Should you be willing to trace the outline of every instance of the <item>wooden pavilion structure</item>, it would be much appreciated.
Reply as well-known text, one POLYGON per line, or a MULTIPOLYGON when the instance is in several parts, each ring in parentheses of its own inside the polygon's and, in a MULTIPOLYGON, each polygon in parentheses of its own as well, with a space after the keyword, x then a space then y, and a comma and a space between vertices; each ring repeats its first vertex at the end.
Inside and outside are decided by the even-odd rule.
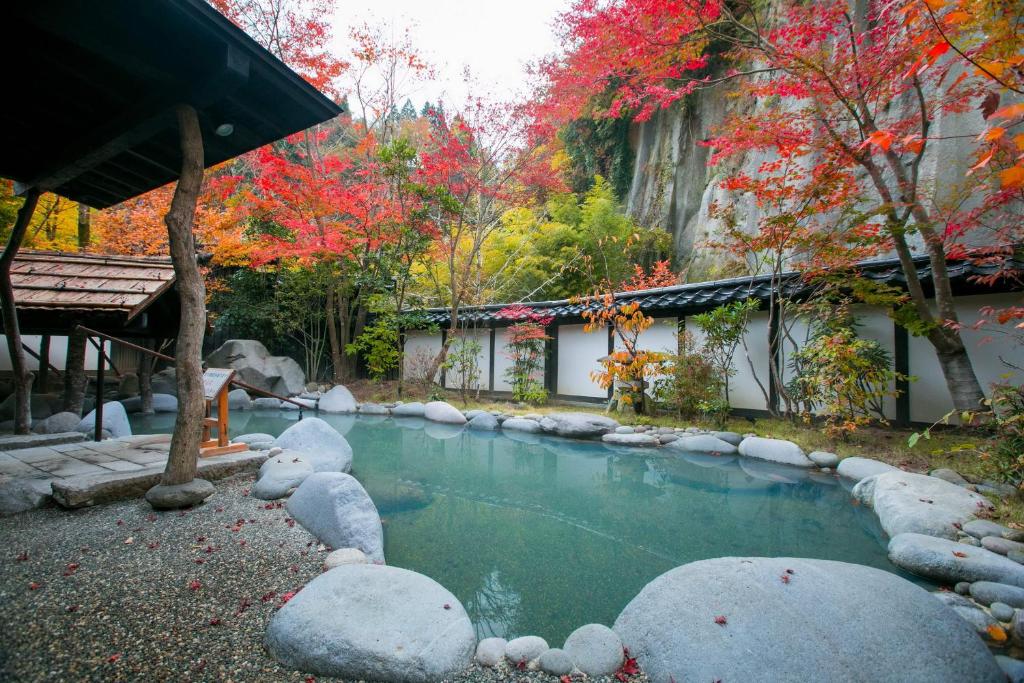
POLYGON ((180 326, 175 354, 179 409, 168 465, 159 493, 146 497, 155 505, 180 505, 203 488, 195 476, 203 406, 200 354, 205 323, 204 290, 196 258, 192 227, 204 169, 339 115, 340 108, 202 0, 106 0, 97 3, 74 0, 38 0, 10 4, 0 25, 0 57, 7 66, 5 84, 10 102, 0 110, 0 176, 14 180, 17 192, 26 197, 0 260, 0 305, 15 377, 16 431, 27 431, 30 375, 26 368, 11 277, 15 259, 40 193, 51 192, 95 208, 105 208, 170 182, 178 181, 166 223, 180 302, 180 326))

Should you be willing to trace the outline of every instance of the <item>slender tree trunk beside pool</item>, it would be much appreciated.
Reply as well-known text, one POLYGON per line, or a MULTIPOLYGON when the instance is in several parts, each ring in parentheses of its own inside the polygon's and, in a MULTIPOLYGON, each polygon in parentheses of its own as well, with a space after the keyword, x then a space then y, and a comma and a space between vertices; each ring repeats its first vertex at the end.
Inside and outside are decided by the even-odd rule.
POLYGON ((206 320, 205 307, 205 288, 196 258, 192 229, 197 201, 202 182, 204 153, 201 130, 195 109, 187 105, 179 105, 176 109, 181 143, 182 159, 181 175, 166 220, 169 243, 181 304, 181 319, 175 354, 175 364, 178 393, 178 410, 166 469, 161 481, 163 485, 185 484, 195 479, 204 414, 201 353, 206 320))

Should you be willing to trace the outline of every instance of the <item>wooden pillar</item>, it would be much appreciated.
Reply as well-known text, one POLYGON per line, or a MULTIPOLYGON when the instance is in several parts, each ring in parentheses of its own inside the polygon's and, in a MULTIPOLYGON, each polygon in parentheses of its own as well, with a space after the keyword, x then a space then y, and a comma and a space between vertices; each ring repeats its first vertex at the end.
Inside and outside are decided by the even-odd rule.
POLYGON ((550 338, 545 341, 545 387, 549 396, 553 396, 557 395, 558 355, 559 324, 553 324, 548 335, 550 338))
POLYGON ((105 370, 106 363, 104 354, 102 350, 103 339, 99 339, 100 345, 97 354, 96 397, 94 432, 94 441, 98 442, 102 440, 103 421, 105 370))
POLYGON ((493 393, 495 389, 495 365, 496 357, 495 352, 496 332, 496 328, 491 327, 489 331, 489 367, 488 390, 493 393))
POLYGON ((911 404, 909 376, 910 372, 909 361, 909 342, 907 330, 894 321, 894 371, 902 376, 895 382, 895 388, 897 392, 896 405, 896 414, 895 425, 901 427, 906 427, 910 425, 911 419, 911 404))
POLYGON ((37 393, 47 393, 48 389, 50 362, 50 355, 51 337, 48 335, 42 335, 40 340, 39 355, 39 368, 36 383, 36 389, 37 393))
MULTIPOLYGON (((609 356, 614 353, 615 347, 615 337, 614 326, 610 325, 608 327, 608 337, 607 352, 609 356)), ((607 397, 610 402, 614 398, 615 388, 614 379, 607 390, 607 397)))
POLYGON ((24 238, 39 198, 39 190, 34 187, 28 189, 23 205, 19 210, 7 244, 0 258, 0 310, 11 362, 15 395, 14 434, 28 434, 30 427, 29 406, 32 376, 28 369, 17 317, 16 305, 10 275, 12 265, 24 238))
POLYGON ((62 410, 82 415, 87 381, 85 373, 85 354, 87 341, 85 333, 75 328, 68 336, 64 376, 63 403, 62 410))
MULTIPOLYGON (((441 332, 442 337, 441 338, 442 350, 447 349, 447 340, 449 333, 449 329, 442 329, 441 332)), ((446 370, 443 366, 440 369, 440 385, 442 388, 446 388, 446 370)))
MULTIPOLYGON (((205 401, 203 396, 201 354, 206 323, 205 288, 196 257, 193 227, 196 207, 203 179, 204 155, 202 135, 196 110, 191 105, 181 104, 176 107, 182 164, 181 173, 165 221, 168 232, 168 240, 180 298, 180 327, 175 350, 175 364, 178 393, 178 409, 166 468, 161 480, 162 486, 175 486, 189 483, 196 478, 199 450, 205 413, 205 401)), ((146 498, 154 505, 164 505, 155 494, 146 498)))

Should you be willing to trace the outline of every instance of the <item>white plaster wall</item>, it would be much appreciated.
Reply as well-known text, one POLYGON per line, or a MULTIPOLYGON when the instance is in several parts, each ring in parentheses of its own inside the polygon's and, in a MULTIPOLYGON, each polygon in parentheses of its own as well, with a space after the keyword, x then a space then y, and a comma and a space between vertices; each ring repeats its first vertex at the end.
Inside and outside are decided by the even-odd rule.
MULTIPOLYGON (((657 318, 652 326, 641 333, 638 339, 638 348, 651 351, 673 353, 677 352, 677 341, 676 337, 677 327, 677 318, 657 318)), ((624 346, 620 338, 616 335, 615 342, 616 351, 623 350, 624 346)), ((651 386, 663 375, 654 375, 647 380, 651 386)))
MULTIPOLYGON (((1024 376, 1006 365, 1003 360, 1024 368, 1024 349, 1018 343, 1013 322, 1003 325, 985 326, 978 330, 964 330, 962 335, 977 376, 985 391, 989 393, 991 384, 1002 381, 1019 382, 1024 381, 1024 376)), ((912 421, 931 422, 939 419, 954 408, 934 348, 925 338, 911 336, 909 340, 909 356, 910 374, 915 378, 910 387, 912 421)), ((962 324, 969 326, 979 320, 981 306, 1004 307, 1020 303, 1020 295, 1004 294, 963 297, 957 298, 956 307, 958 316, 962 324)))
MULTIPOLYGON (((442 340, 440 331, 432 334, 422 331, 412 331, 407 334, 403 360, 405 376, 419 378, 425 371, 425 363, 436 356, 441 350, 442 340)), ((439 381, 439 376, 434 378, 435 382, 439 381)))
MULTIPOLYGON (((475 340, 479 345, 476 357, 478 372, 476 380, 470 383, 470 388, 487 390, 489 386, 490 354, 490 329, 472 329, 463 331, 461 335, 470 340, 475 340)), ((446 372, 446 386, 450 388, 457 388, 462 384, 458 371, 449 368, 446 372)), ((438 337, 438 350, 440 347, 440 337, 438 337)))
MULTIPOLYGON (((51 336, 49 356, 51 365, 61 371, 65 368, 67 348, 67 336, 51 336)), ((12 369, 6 336, 0 334, 0 372, 10 372, 12 369)), ((87 371, 95 371, 98 366, 98 354, 96 348, 87 341, 85 367, 87 371)), ((24 344, 38 353, 40 349, 41 337, 37 335, 23 335, 22 340, 24 344)), ((39 363, 35 358, 26 353, 26 359, 29 369, 34 372, 38 370, 39 363)), ((111 341, 103 344, 109 358, 111 351, 111 341)), ((112 372, 108 363, 107 370, 112 372)))
POLYGON ((599 398, 607 397, 607 390, 601 388, 590 377, 590 371, 600 371, 601 366, 597 359, 607 355, 608 345, 607 332, 596 331, 589 333, 584 332, 584 325, 560 325, 558 336, 558 360, 557 393, 562 395, 583 396, 599 398))
MULTIPOLYGON (((508 327, 500 327, 495 328, 494 391, 512 391, 512 386, 506 375, 507 370, 512 367, 512 361, 509 356, 508 345, 508 327)), ((543 375, 543 370, 546 365, 546 358, 542 360, 539 374, 543 375)))

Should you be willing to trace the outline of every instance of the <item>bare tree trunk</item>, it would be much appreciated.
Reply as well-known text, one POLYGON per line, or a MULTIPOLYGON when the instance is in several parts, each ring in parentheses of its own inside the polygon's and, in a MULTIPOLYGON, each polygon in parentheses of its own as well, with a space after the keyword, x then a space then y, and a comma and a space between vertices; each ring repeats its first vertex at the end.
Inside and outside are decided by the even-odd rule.
POLYGON ((205 289, 196 258, 193 231, 194 215, 203 177, 204 153, 201 131, 196 111, 190 105, 178 105, 176 109, 182 153, 182 168, 169 211, 165 217, 169 243, 180 299, 180 325, 175 352, 175 363, 178 394, 178 410, 166 468, 160 484, 167 486, 186 484, 195 479, 205 411, 202 383, 201 353, 206 320, 205 303, 205 289))
POLYGON ((77 234, 79 251, 83 251, 87 249, 91 241, 91 235, 89 207, 79 202, 78 209, 78 219, 77 226, 78 230, 77 234))
POLYGON ((336 310, 336 295, 333 283, 328 289, 326 304, 328 334, 332 365, 332 376, 334 384, 339 384, 343 382, 343 359, 339 341, 336 310))
POLYGON ((14 434, 28 434, 30 426, 29 404, 32 376, 28 369, 22 342, 10 274, 11 268, 25 235, 40 194, 38 189, 33 187, 27 191, 23 205, 19 210, 7 245, 0 257, 0 309, 12 367, 15 395, 14 434))
POLYGON ((83 411, 84 399, 87 386, 87 379, 85 374, 86 336, 84 332, 76 329, 69 334, 65 365, 63 399, 63 410, 81 415, 83 411))
MULTIPOLYGON (((153 414, 153 407, 152 374, 156 358, 148 355, 140 353, 140 360, 138 370, 139 392, 141 404, 141 412, 144 414, 153 414)), ((146 348, 150 348, 151 344, 149 340, 141 342, 146 348)))

